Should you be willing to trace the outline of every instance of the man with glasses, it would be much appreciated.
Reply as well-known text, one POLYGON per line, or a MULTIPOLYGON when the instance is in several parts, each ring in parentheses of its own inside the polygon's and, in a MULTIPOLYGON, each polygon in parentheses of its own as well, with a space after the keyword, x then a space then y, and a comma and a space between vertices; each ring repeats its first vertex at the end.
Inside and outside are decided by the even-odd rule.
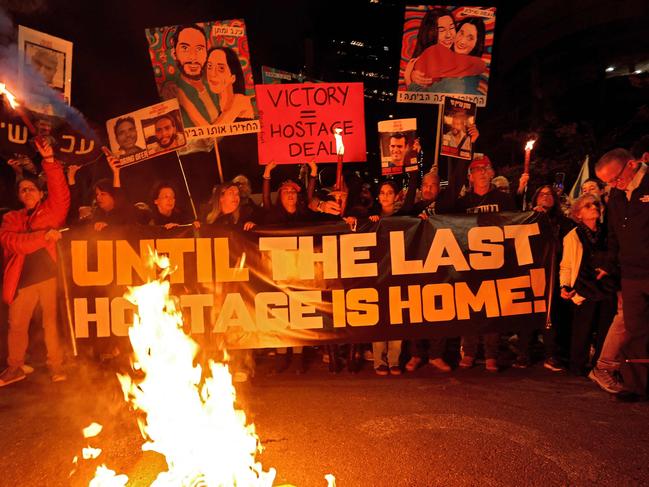
MULTIPOLYGON (((634 158, 630 152, 621 148, 610 151, 603 155, 597 163, 595 169, 597 177, 611 188, 607 209, 609 236, 609 262, 606 269, 600 271, 598 278, 613 271, 617 265, 621 267, 624 320, 624 330, 620 337, 622 353, 626 359, 645 359, 649 357, 647 346, 649 342, 649 177, 645 177, 647 172, 647 166, 634 158)), ((628 367, 622 367, 625 388, 630 394, 617 395, 621 398, 635 398, 646 395, 647 381, 647 364, 630 363, 628 367)))
POLYGON ((472 188, 456 202, 456 211, 468 213, 489 213, 505 211, 515 211, 517 210, 514 200, 510 195, 499 190, 492 185, 492 180, 495 174, 489 158, 485 155, 476 154, 468 169, 468 178, 472 188))

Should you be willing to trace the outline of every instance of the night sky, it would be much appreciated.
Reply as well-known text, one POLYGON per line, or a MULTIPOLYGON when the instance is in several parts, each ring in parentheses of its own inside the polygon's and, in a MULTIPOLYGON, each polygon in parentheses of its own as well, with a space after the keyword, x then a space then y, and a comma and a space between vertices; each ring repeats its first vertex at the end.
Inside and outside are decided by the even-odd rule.
MULTIPOLYGON (((330 39, 363 39, 390 46, 391 64, 398 65, 405 2, 383 2, 377 6, 365 0, 335 1, 257 1, 243 0, 231 3, 201 0, 171 1, 66 1, 6 0, 1 3, 14 22, 72 41, 74 45, 72 103, 102 132, 105 120, 158 102, 144 28, 242 17, 246 22, 255 82, 261 82, 261 65, 297 72, 307 66, 307 74, 328 81, 353 81, 337 77, 337 59, 330 54, 330 39), (313 45, 313 63, 308 58, 306 45, 313 45)), ((497 167, 517 163, 522 156, 520 141, 529 131, 542 129, 548 125, 586 121, 594 139, 609 137, 612 127, 609 104, 627 116, 636 112, 647 87, 628 91, 624 81, 604 82, 603 68, 623 51, 627 57, 646 49, 646 4, 639 0, 624 1, 611 16, 610 25, 589 26, 603 10, 607 2, 574 1, 557 16, 555 9, 561 2, 544 0, 532 2, 498 2, 487 4, 498 7, 493 61, 487 107, 478 111, 478 124, 482 134, 479 149, 491 153, 497 167), (585 50, 591 38, 606 46, 591 54, 585 50), (613 82, 622 84, 613 97, 607 90, 613 82), (584 17, 581 12, 591 12, 594 20, 584 17), (607 107, 594 108, 606 101, 607 107), (572 18, 582 19, 572 25, 572 18), (626 93, 621 102, 619 93, 626 93)), ((416 116, 423 128, 432 126, 435 117, 430 107, 409 104, 381 103, 366 100, 366 111, 377 115, 416 116)), ((176 177, 175 159, 163 156, 131 169, 124 179, 150 180, 152 175, 176 177)), ((189 157, 190 172, 200 173, 198 193, 203 197, 214 180, 211 161, 189 157)), ((561 159, 555 142, 544 146, 541 140, 538 154, 561 159)), ((396 77, 385 84, 387 89, 396 91, 396 77)), ((94 168, 89 181, 107 168, 94 168)), ((368 133, 375 128, 375 121, 368 120, 368 133)))

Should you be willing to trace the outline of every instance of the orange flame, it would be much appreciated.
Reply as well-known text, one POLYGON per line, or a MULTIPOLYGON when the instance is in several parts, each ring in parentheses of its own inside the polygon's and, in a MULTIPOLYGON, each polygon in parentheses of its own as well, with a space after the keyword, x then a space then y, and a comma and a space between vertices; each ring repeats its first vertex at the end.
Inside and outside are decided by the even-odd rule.
POLYGON ((344 155, 344 145, 342 139, 342 129, 338 128, 334 128, 334 135, 336 146, 336 154, 340 156, 344 155))
POLYGON ((16 109, 19 105, 16 98, 7 88, 5 84, 0 82, 0 95, 4 95, 6 98, 12 109, 16 109))
POLYGON ((525 147, 525 151, 531 151, 536 141, 535 139, 531 139, 527 141, 525 147))
MULTIPOLYGON (((275 476, 274 468, 266 472, 255 458, 262 448, 253 423, 247 424, 245 412, 235 409, 236 395, 228 365, 209 361, 209 372, 204 375, 200 365, 193 365, 199 346, 183 332, 182 316, 169 296, 169 281, 157 280, 132 289, 126 297, 139 307, 129 334, 134 353, 133 368, 143 373, 143 378, 135 380, 128 375, 118 375, 125 398, 133 407, 145 413, 145 417, 138 421, 144 440, 142 451, 153 450, 165 456, 169 470, 159 474, 153 485, 236 485, 256 487, 271 486, 275 476)), ((111 486, 124 485, 129 479, 124 475, 119 475, 102 465, 96 472, 93 486, 111 486)), ((169 261, 157 262, 164 277, 169 271, 169 261)))

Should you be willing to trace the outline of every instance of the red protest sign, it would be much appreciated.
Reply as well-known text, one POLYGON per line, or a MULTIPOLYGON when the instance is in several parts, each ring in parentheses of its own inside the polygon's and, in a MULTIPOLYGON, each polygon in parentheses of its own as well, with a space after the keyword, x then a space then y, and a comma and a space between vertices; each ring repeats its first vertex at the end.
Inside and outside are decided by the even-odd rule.
POLYGON ((262 165, 270 162, 283 163, 300 163, 313 160, 318 163, 336 161, 336 146, 334 136, 334 129, 341 128, 344 147, 344 162, 366 162, 363 83, 302 83, 295 84, 256 85, 256 97, 261 119, 261 130, 258 134, 259 161, 262 165))

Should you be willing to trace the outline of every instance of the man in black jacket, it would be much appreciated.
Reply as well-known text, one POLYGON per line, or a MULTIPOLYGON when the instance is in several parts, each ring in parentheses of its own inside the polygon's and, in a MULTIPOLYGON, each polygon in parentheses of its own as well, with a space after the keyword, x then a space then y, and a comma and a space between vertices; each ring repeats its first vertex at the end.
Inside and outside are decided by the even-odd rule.
MULTIPOLYGON (((609 256, 607 269, 601 270, 599 278, 606 272, 612 272, 617 265, 621 267, 623 307, 625 321, 622 347, 622 351, 626 359, 646 359, 649 355, 647 347, 649 342, 649 178, 646 174, 647 166, 634 158, 630 152, 624 149, 615 149, 603 155, 597 163, 595 169, 598 178, 611 187, 607 210, 608 214, 609 256)), ((647 365, 631 363, 622 369, 626 390, 635 395, 644 396, 647 391, 647 365)))

